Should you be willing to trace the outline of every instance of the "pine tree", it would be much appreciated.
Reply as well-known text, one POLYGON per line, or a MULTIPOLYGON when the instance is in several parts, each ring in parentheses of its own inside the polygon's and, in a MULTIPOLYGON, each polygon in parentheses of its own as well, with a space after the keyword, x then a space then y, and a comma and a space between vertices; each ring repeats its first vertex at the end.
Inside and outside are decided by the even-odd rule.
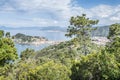
POLYGON ((86 14, 82 14, 82 16, 71 17, 70 22, 70 27, 69 25, 67 31, 68 33, 64 36, 73 37, 74 36, 73 42, 75 42, 79 47, 80 51, 82 51, 82 53, 86 55, 87 53, 88 55, 89 51, 88 46, 89 46, 91 42, 91 37, 90 39, 91 35, 91 31, 95 29, 91 26, 98 24, 96 23, 98 23, 98 20, 91 20, 88 18, 86 18, 86 14))

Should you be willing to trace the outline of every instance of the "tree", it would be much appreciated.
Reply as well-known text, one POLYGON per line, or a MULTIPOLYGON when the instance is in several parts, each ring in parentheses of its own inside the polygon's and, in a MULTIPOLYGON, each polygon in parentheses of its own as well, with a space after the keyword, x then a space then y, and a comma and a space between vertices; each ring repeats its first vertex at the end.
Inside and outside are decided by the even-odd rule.
POLYGON ((12 80, 70 80, 70 79, 69 77, 71 72, 70 71, 66 66, 60 63, 56 63, 52 60, 50 60, 44 63, 39 64, 38 65, 34 59, 32 59, 28 60, 22 61, 16 64, 15 63, 12 67, 8 68, 12 70, 7 72, 10 73, 6 76, 2 77, 3 79, 1 80, 9 80, 7 79, 12 80))
POLYGON ((0 66, 4 66, 5 64, 11 62, 9 61, 13 61, 18 58, 17 52, 13 42, 10 38, 4 37, 4 31, 0 31, 1 36, 0 41, 0 66))
POLYGON ((5 36, 8 38, 10 38, 10 32, 6 32, 5 36))
POLYGON ((1 39, 4 35, 4 31, 2 30, 0 30, 0 37, 1 39))
POLYGON ((110 39, 110 43, 109 41, 106 46, 106 50, 110 53, 114 54, 115 55, 118 62, 120 63, 120 24, 116 24, 118 23, 114 24, 113 24, 110 26, 108 38, 110 39))
POLYGON ((20 56, 22 60, 28 59, 29 58, 34 57, 35 53, 36 52, 32 49, 28 49, 28 47, 25 51, 21 52, 21 55, 20 56))
POLYGON ((71 79, 74 80, 119 80, 120 78, 120 68, 119 70, 120 65, 116 60, 114 55, 108 53, 104 50, 98 53, 95 53, 89 54, 86 56, 82 56, 80 62, 78 62, 74 65, 73 66, 71 69, 72 71, 71 79))
POLYGON ((30 71, 30 75, 29 75, 31 79, 35 80, 37 78, 39 80, 70 80, 69 75, 70 77, 70 70, 64 65, 60 63, 56 63, 52 61, 48 61, 50 62, 45 63, 40 66, 36 67, 35 69, 30 71))
POLYGON ((120 37, 117 37, 113 39, 111 43, 110 41, 106 46, 106 50, 111 54, 114 54, 116 58, 116 59, 120 64, 120 37))
POLYGON ((117 37, 115 36, 120 36, 120 24, 116 23, 117 24, 112 24, 109 29, 109 34, 108 36, 109 40, 111 38, 117 37))
POLYGON ((98 22, 98 20, 90 20, 88 17, 87 19, 85 14, 84 14, 81 16, 71 17, 70 22, 70 26, 68 26, 67 32, 68 32, 65 36, 71 37, 74 36, 74 38, 73 42, 77 42, 78 45, 79 43, 79 47, 83 54, 85 54, 85 55, 89 53, 89 49, 88 48, 90 42, 91 44, 91 39, 90 38, 91 34, 90 36, 92 30, 94 30, 94 27, 93 29, 92 25, 96 25, 98 22))

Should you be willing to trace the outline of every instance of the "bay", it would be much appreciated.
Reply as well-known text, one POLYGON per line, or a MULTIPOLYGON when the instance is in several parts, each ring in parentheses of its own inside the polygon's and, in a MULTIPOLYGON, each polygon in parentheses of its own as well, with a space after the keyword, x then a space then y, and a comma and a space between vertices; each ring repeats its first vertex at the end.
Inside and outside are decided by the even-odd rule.
MULTIPOLYGON (((10 32, 12 36, 13 35, 14 35, 18 33, 22 33, 28 35, 35 36, 39 36, 44 37, 51 41, 64 41, 69 39, 66 37, 65 36, 65 32, 55 31, 47 31, 33 30, 5 30, 5 32, 10 32)), ((35 51, 40 50, 50 45, 51 44, 47 44, 35 45, 27 45, 15 44, 15 45, 17 49, 18 54, 19 56, 21 52, 27 48, 34 49, 35 51)))

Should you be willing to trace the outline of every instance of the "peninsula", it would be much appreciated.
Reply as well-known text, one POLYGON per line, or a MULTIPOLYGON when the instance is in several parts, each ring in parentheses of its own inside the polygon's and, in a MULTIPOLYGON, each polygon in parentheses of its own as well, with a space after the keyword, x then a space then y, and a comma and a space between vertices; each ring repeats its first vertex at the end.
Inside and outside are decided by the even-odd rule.
POLYGON ((33 36, 27 35, 20 33, 15 34, 17 35, 12 36, 15 43, 22 44, 39 44, 44 43, 49 40, 44 37, 37 36, 33 36))
POLYGON ((18 44, 29 45, 37 45, 46 44, 44 43, 49 44, 59 44, 60 42, 64 42, 62 41, 49 41, 47 38, 38 36, 33 36, 27 35, 20 33, 15 34, 17 35, 12 36, 13 41, 18 44))

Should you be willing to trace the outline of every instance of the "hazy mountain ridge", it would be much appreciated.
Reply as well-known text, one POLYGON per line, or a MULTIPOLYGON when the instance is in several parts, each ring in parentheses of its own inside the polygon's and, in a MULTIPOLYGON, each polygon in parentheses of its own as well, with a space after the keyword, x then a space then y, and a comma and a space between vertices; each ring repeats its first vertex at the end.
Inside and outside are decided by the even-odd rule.
POLYGON ((92 36, 97 36, 104 37, 108 36, 109 31, 109 27, 111 26, 100 26, 99 28, 98 26, 96 30, 92 32, 92 36))
POLYGON ((54 31, 66 31, 67 28, 58 26, 54 26, 42 27, 19 27, 15 28, 3 26, 0 26, 0 29, 5 30, 21 30, 19 29, 24 30, 40 30, 44 31, 48 30, 51 31, 49 30, 54 31))
MULTIPOLYGON (((0 26, 0 29, 5 30, 34 30, 47 31, 57 31, 66 32, 67 31, 67 27, 54 26, 42 27, 22 27, 14 28, 10 27, 0 26)), ((98 26, 96 30, 92 32, 92 36, 96 36, 105 37, 108 35, 109 30, 109 26, 99 26, 99 28, 98 26)))

